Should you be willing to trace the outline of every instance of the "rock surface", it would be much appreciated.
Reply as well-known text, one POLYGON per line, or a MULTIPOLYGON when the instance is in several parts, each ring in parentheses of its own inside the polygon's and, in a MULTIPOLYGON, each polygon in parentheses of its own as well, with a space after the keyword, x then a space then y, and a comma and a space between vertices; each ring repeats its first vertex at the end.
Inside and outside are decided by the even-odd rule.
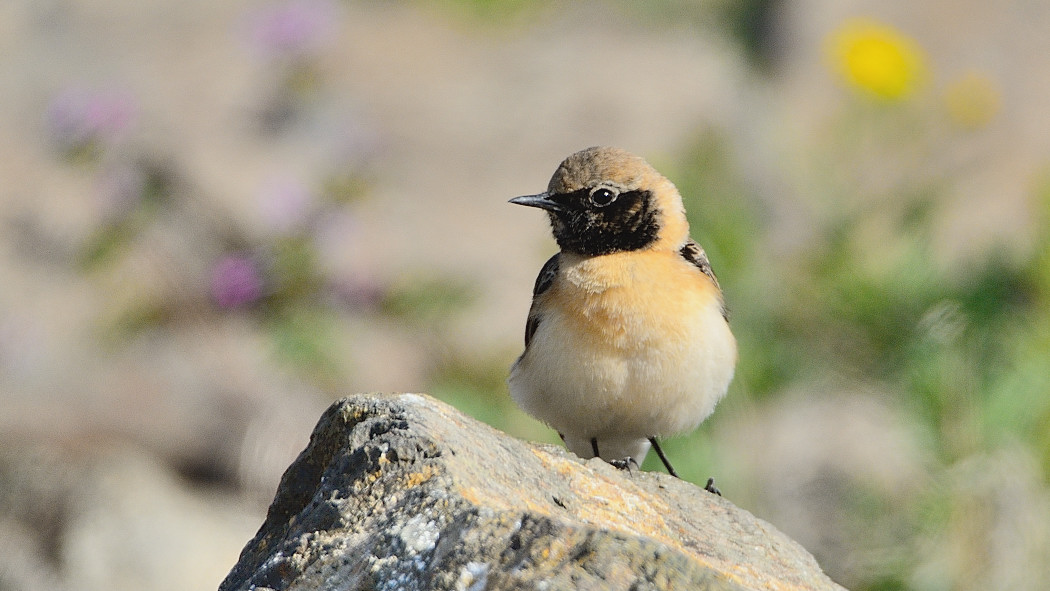
POLYGON ((425 395, 360 395, 337 401, 323 414, 307 447, 286 471, 266 519, 220 587, 220 591, 247 589, 447 589, 470 590, 521 588, 552 589, 840 589, 819 568, 812 556, 769 524, 690 483, 660 473, 622 472, 598 460, 583 461, 559 448, 522 442, 496 431, 425 395))

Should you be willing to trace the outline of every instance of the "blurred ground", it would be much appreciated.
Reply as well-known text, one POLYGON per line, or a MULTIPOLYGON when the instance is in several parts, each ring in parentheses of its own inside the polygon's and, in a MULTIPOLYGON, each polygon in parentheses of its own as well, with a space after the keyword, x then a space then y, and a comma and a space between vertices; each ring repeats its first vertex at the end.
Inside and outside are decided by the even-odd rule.
POLYGON ((1040 268, 1050 130, 1047 112, 1050 6, 1042 3, 799 1, 658 2, 647 8, 610 2, 561 3, 211 2, 11 0, 0 5, 0 549, 0 589, 214 588, 258 525, 282 470, 298 454, 322 408, 342 393, 383 390, 431 392, 518 436, 552 439, 550 432, 514 409, 501 382, 519 347, 533 276, 553 248, 543 216, 506 205, 507 198, 541 190, 561 158, 588 145, 616 145, 646 156, 685 191, 696 237, 707 247, 728 294, 743 355, 732 395, 698 436, 672 443, 676 457, 695 456, 694 482, 713 472, 730 498, 800 539, 835 579, 851 588, 979 588, 1045 588, 1050 553, 1047 476, 1050 439, 1043 421, 1045 334, 976 343, 995 371, 958 382, 972 368, 967 347, 922 350, 910 330, 947 341, 980 328, 983 310, 1018 310, 1015 316, 986 315, 995 326, 1045 326, 1026 311, 1045 302, 1040 268), (836 70, 833 36, 855 17, 874 19, 905 41, 876 32, 875 51, 915 47, 916 74, 897 90, 874 90, 836 70), (981 289, 964 290, 986 260, 1005 261, 981 289), (899 277, 897 262, 917 250, 918 271, 899 277), (896 310, 902 314, 884 335, 873 328, 896 310), (975 513, 976 527, 961 527, 959 516, 975 513), (903 230, 919 225, 922 241, 903 230))

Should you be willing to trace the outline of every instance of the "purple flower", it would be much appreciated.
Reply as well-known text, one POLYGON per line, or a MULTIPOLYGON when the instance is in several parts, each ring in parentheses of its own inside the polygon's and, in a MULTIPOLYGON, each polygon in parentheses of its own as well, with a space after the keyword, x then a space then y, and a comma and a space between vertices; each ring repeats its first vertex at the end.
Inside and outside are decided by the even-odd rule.
POLYGON ((47 107, 46 116, 48 130, 56 144, 63 150, 72 151, 86 149, 96 144, 113 143, 133 122, 137 111, 134 99, 129 94, 118 91, 92 91, 81 88, 70 88, 57 95, 47 107))
POLYGON ((334 34, 337 14, 337 6, 329 0, 289 0, 262 8, 248 16, 248 31, 251 43, 265 55, 271 57, 301 57, 316 53, 334 34))
POLYGON ((211 293, 214 300, 219 307, 227 309, 238 308, 255 302, 262 296, 263 282, 258 266, 252 258, 243 254, 225 255, 213 268, 211 279, 211 293))

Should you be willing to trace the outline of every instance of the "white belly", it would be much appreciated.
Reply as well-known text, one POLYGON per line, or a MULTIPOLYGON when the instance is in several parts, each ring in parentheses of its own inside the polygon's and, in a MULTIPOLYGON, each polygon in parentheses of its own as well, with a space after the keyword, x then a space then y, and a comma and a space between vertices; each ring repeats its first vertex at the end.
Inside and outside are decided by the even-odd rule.
POLYGON ((513 398, 528 412, 567 436, 586 438, 640 438, 669 435, 689 431, 710 415, 718 401, 724 396, 733 375, 736 358, 736 343, 721 313, 717 292, 698 288, 655 294, 662 287, 642 283, 629 287, 633 293, 573 294, 567 301, 587 302, 583 306, 562 308, 552 305, 543 317, 529 347, 512 369, 508 384, 513 398), (664 300, 660 307, 649 303, 664 300))

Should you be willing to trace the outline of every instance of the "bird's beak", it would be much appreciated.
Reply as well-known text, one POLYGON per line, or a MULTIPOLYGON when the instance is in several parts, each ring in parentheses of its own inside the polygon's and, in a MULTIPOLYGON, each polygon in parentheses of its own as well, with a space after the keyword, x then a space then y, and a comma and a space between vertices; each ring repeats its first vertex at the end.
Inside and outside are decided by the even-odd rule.
POLYGON ((509 200, 510 203, 539 208, 554 212, 563 210, 561 204, 551 200, 548 193, 539 193, 541 194, 520 196, 509 200))

